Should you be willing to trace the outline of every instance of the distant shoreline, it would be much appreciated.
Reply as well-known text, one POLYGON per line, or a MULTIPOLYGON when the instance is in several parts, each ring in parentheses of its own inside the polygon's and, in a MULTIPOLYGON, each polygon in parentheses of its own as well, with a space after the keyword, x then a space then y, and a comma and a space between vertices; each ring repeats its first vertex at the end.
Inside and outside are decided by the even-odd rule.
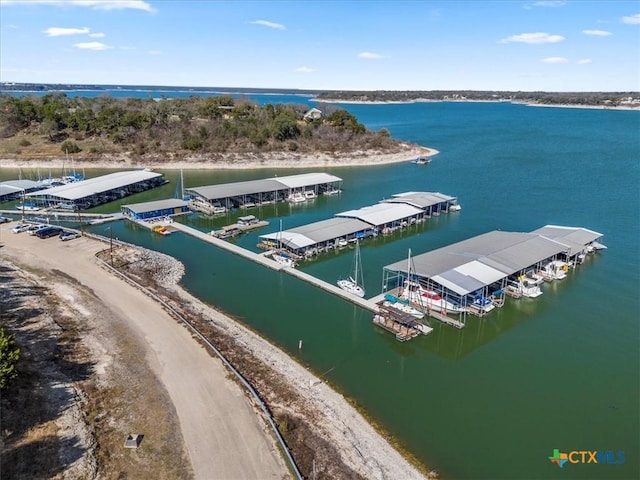
MULTIPOLYGON (((210 161, 205 157, 192 157, 180 160, 166 159, 133 160, 129 155, 115 155, 95 160, 82 160, 82 158, 73 158, 73 169, 91 168, 127 169, 136 168, 167 169, 238 170, 267 168, 274 169, 317 168, 335 168, 383 165, 395 163, 408 162, 420 156, 434 156, 441 152, 433 148, 417 146, 412 146, 405 144, 404 151, 386 154, 373 152, 369 154, 361 152, 334 157, 326 154, 321 154, 313 156, 295 155, 284 152, 261 156, 246 154, 232 154, 221 160, 210 161)), ((54 168, 66 164, 70 167, 68 160, 62 156, 45 159, 0 159, 0 168, 54 168)))
POLYGON ((562 108, 590 109, 607 110, 636 111, 640 111, 640 105, 635 107, 627 106, 612 106, 590 105, 554 104, 546 104, 516 101, 502 100, 478 100, 456 99, 426 99, 422 98, 407 100, 381 101, 345 100, 331 99, 323 99, 313 98, 310 100, 322 103, 349 104, 360 104, 364 105, 369 104, 373 105, 396 104, 429 103, 503 103, 518 104, 535 107, 562 108))

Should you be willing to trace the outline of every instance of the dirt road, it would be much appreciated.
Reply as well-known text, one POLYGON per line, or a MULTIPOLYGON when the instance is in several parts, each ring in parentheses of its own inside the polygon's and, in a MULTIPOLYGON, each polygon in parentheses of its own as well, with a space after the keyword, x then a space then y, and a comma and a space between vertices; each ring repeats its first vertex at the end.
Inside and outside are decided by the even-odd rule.
MULTIPOLYGON (((105 248, 105 244, 85 238, 62 242, 56 237, 44 240, 24 233, 12 234, 9 230, 12 224, 0 226, 0 255, 9 257, 21 264, 31 265, 43 270, 59 270, 74 278, 96 294, 114 314, 127 321, 133 337, 137 337, 151 367, 166 388, 174 404, 195 476, 199 479, 273 479, 290 478, 290 474, 275 446, 274 440, 254 411, 246 396, 239 386, 227 378, 226 371, 219 360, 211 357, 191 336, 188 331, 167 314, 157 303, 136 289, 132 288, 97 265, 94 253, 105 248)), ((151 437, 154 432, 139 432, 151 437)))

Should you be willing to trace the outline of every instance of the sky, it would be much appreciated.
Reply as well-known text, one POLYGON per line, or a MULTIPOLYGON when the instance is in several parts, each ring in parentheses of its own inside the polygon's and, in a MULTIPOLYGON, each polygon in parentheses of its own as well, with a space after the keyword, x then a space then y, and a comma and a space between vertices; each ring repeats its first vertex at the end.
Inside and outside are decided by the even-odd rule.
POLYGON ((640 91, 640 0, 533 0, 529 1, 343 0, 236 1, 198 0, 0 0, 0 82, 267 88, 315 90, 424 90, 581 91, 617 92, 640 91))

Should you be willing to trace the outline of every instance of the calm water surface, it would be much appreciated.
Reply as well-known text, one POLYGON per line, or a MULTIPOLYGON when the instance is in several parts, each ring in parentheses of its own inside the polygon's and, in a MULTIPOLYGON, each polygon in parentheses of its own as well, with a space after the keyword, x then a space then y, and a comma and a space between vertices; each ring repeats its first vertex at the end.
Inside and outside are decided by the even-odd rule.
MULTIPOLYGON (((420 166, 407 163, 375 167, 333 168, 328 172, 344 178, 344 193, 301 206, 277 205, 251 212, 272 222, 269 227, 237 239, 239 244, 254 251, 260 234, 278 230, 279 219, 285 228, 325 219, 339 212, 372 204, 386 196, 408 190, 437 191, 458 197, 463 209, 398 234, 364 242, 361 251, 368 295, 381 292, 382 266, 406 257, 409 248, 418 254, 495 229, 527 232, 547 224, 581 226, 601 232, 609 249, 590 259, 564 281, 545 285, 539 299, 508 300, 505 307, 480 319, 469 317, 466 329, 458 330, 436 323, 433 334, 402 344, 371 324, 371 314, 291 277, 261 267, 178 233, 164 238, 126 223, 112 224, 116 237, 173 255, 183 261, 187 271, 182 284, 196 296, 225 310, 285 349, 354 400, 421 460, 450 479, 630 479, 639 477, 639 357, 640 282, 638 238, 640 231, 640 112, 527 107, 502 103, 422 103, 402 105, 343 105, 371 129, 387 128, 393 136, 441 150, 430 165, 420 166), (625 451, 625 464, 566 464, 562 470, 548 460, 556 447, 564 453, 574 450, 625 451)), ((186 187, 322 170, 258 170, 246 171, 190 171, 183 173, 186 187)), ((352 250, 325 255, 300 267, 332 283, 351 268, 352 250)), ((130 203, 174 196, 178 172, 166 171, 172 184, 125 200, 130 203)), ((191 216, 183 221, 205 231, 231 222, 238 214, 214 220, 191 216)), ((262 102, 294 101, 304 104, 308 99, 260 96, 262 102)), ((16 177, 15 172, 2 170, 3 179, 16 177)), ((91 228, 107 236, 105 226, 91 228)))

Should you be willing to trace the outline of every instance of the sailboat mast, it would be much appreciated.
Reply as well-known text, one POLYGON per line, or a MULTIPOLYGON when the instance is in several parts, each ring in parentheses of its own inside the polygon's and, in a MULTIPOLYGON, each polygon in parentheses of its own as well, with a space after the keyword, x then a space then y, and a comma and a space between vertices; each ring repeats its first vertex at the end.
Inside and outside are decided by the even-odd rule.
POLYGON ((184 199, 184 186, 183 175, 183 171, 181 168, 180 175, 180 181, 181 195, 181 199, 184 199))

